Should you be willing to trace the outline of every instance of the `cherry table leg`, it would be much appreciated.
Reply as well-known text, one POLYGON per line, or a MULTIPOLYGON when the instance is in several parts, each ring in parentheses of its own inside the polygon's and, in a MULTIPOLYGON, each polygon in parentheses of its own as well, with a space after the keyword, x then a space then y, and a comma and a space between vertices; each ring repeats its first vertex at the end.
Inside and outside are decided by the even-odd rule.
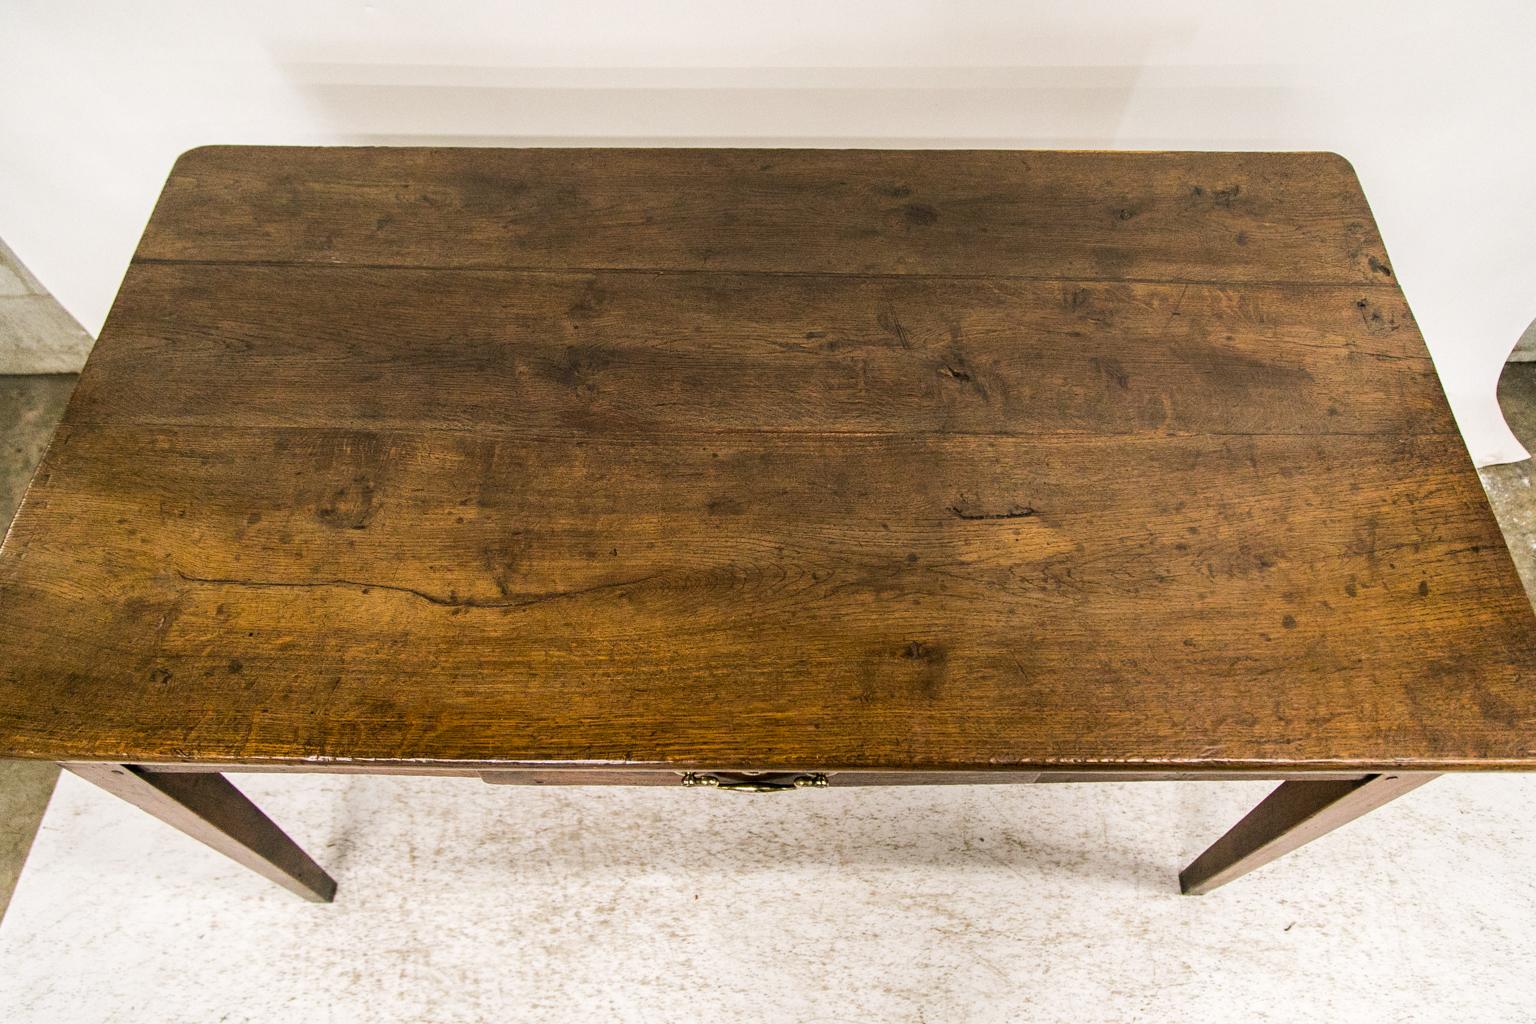
POLYGON ((228 780, 215 772, 158 772, 146 767, 119 764, 63 763, 64 768, 123 799, 304 898, 316 902, 331 902, 337 883, 228 780))
POLYGON ((1202 895, 1263 865, 1433 779, 1434 773, 1385 773, 1344 781, 1295 780, 1284 782, 1244 818, 1179 874, 1184 894, 1202 895))

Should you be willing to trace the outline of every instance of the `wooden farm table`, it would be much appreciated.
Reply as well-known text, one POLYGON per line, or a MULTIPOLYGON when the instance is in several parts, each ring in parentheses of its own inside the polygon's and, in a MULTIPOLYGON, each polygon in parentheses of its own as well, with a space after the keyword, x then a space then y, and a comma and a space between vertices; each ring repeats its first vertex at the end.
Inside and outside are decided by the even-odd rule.
POLYGON ((1207 891, 1446 771, 1536 768, 1536 625, 1354 173, 1333 154, 920 151, 217 148, 193 150, 176 164, 63 422, 0 555, 0 756, 55 760, 303 895, 329 900, 335 883, 217 772, 272 770, 480 775, 496 783, 651 784, 793 789, 824 785, 1263 778, 1289 780, 1181 875, 1186 892, 1207 891))

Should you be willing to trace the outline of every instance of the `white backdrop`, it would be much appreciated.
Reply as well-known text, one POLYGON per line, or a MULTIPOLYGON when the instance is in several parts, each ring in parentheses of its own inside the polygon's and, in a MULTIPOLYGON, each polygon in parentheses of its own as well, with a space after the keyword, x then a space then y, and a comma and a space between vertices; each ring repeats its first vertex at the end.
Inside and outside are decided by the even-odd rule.
POLYGON ((941 0, 604 2, 349 3, 295 0, 234 5, 156 0, 125 3, 0 2, 0 234, 87 329, 98 330, 165 174, 179 151, 205 143, 701 144, 1339 150, 1355 163, 1473 455, 1481 464, 1525 457, 1499 415, 1493 393, 1499 369, 1536 307, 1536 3, 1313 0, 1240 4, 1190 0, 1147 2, 945 2, 941 0))

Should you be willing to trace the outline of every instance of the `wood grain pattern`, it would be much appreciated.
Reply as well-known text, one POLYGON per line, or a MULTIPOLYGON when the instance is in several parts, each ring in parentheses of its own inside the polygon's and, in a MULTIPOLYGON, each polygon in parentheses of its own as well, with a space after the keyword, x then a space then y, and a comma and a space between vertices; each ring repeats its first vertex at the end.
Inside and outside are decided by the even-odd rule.
POLYGON ((1393 286, 1393 271, 1351 167, 1333 154, 627 149, 276 149, 209 147, 185 154, 173 173, 138 252, 140 259, 301 262, 387 266, 736 271, 771 273, 1020 276, 1059 280, 1287 281, 1393 286))
POLYGON ((575 765, 768 770, 1325 772, 1536 766, 1531 613, 1357 186, 1343 161, 1323 154, 1213 154, 304 150, 196 150, 177 166, 52 450, 0 556, 0 754, 65 760, 393 768, 575 765))
POLYGON ((1399 295, 1371 289, 815 277, 522 273, 147 264, 132 267, 115 313, 113 339, 82 381, 74 422, 382 428, 448 427, 476 433, 624 437, 749 431, 894 434, 1455 433, 1411 314, 1399 295), (378 386, 397 377, 410 386, 378 386))

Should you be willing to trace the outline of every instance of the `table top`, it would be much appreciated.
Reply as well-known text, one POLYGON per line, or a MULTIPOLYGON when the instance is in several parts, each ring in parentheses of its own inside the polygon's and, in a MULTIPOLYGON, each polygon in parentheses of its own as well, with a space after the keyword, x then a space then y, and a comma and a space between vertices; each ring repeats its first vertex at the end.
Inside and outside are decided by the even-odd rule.
POLYGON ((0 553, 0 755, 73 760, 339 766, 603 764, 758 769, 1235 769, 1536 767, 1536 625, 1353 171, 1334 154, 921 151, 216 148, 195 149, 176 164, 58 434, 0 553))

